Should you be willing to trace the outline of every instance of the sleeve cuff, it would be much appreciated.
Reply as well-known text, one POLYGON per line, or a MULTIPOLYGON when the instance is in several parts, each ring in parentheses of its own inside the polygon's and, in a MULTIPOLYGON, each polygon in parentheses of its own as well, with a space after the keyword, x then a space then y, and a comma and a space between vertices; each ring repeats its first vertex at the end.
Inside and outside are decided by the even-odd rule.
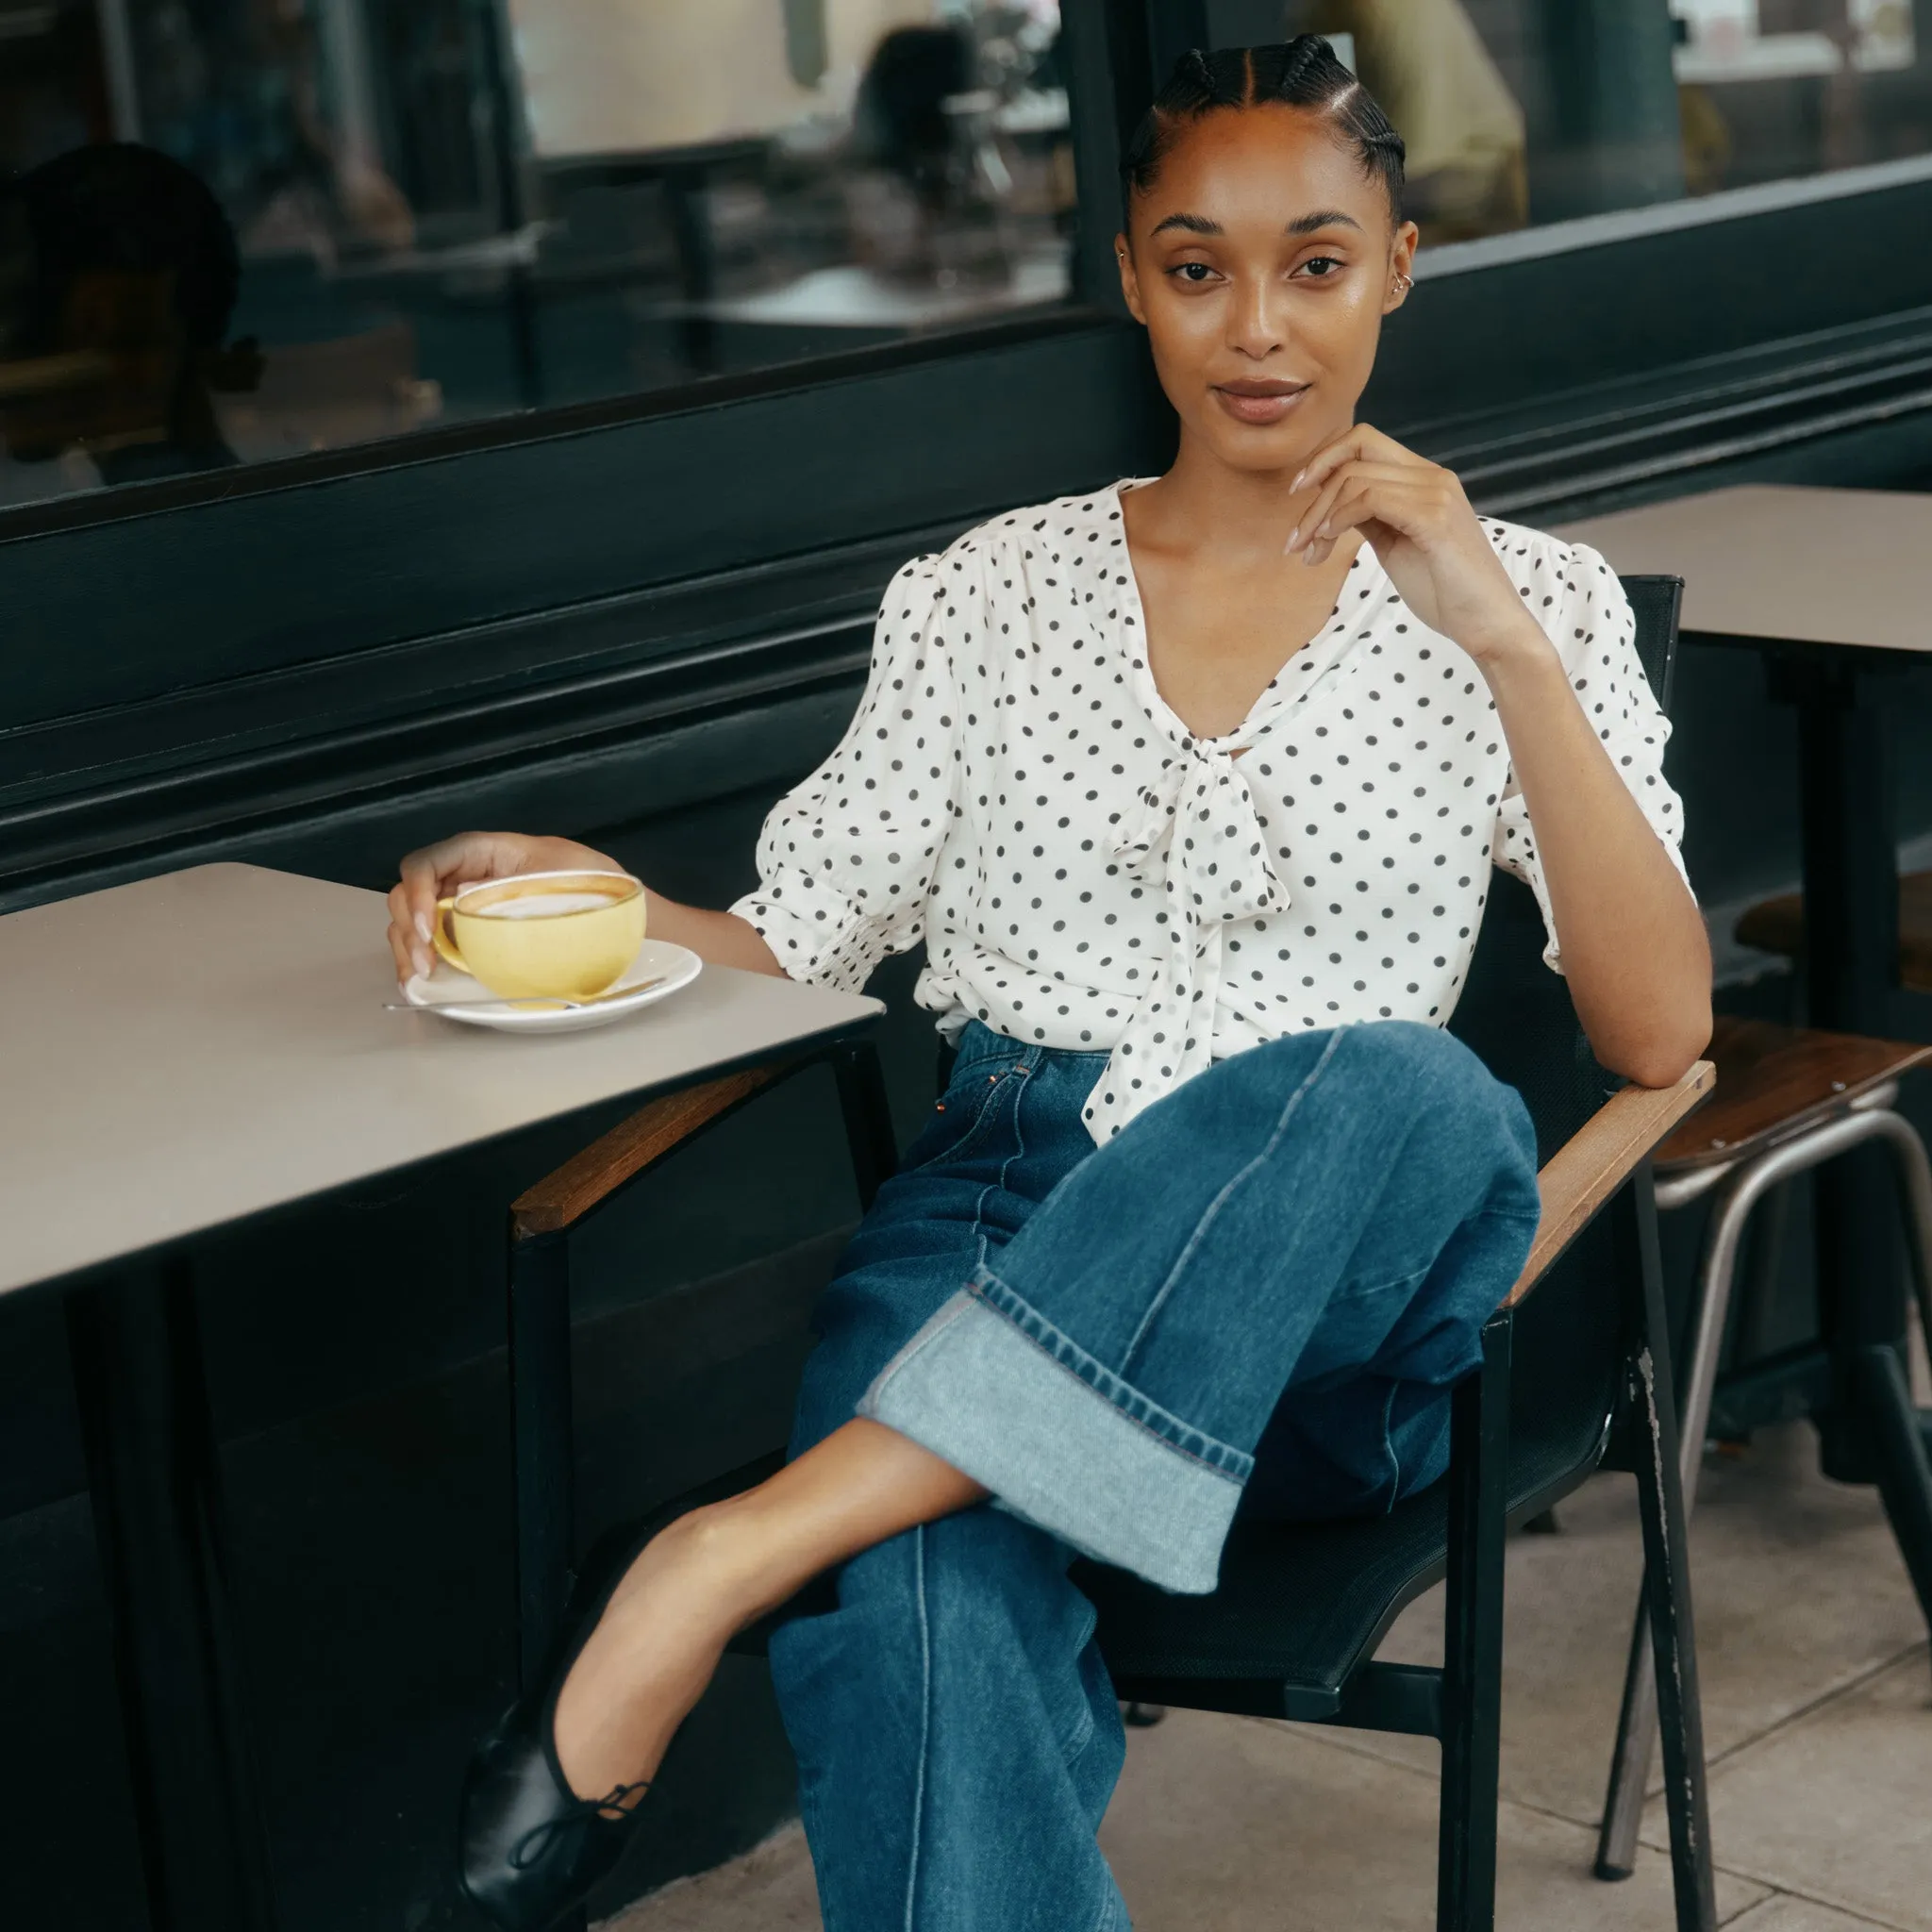
POLYGON ((859 991, 878 963, 892 950, 879 924, 853 911, 850 906, 793 878, 771 884, 734 902, 727 909, 758 932, 785 974, 795 980, 847 991, 859 991))

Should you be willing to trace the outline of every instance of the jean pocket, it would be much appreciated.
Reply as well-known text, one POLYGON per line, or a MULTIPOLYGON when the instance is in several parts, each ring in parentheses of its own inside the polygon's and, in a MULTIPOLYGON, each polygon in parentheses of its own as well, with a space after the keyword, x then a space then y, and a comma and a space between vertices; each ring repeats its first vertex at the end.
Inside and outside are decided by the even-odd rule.
POLYGON ((903 1175, 964 1157, 978 1144, 998 1116, 997 1101, 1013 1079, 1024 1076, 1028 1057, 1024 1049, 1016 1047, 1012 1052, 982 1057, 957 1070, 944 1093, 940 1097, 926 1124, 906 1151, 899 1171, 903 1175))

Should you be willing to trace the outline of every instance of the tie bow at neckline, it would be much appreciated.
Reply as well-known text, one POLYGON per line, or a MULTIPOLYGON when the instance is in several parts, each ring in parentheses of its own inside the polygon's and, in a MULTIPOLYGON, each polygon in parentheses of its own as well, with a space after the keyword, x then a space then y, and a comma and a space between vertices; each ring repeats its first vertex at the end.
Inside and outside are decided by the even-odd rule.
POLYGON ((1214 1009, 1228 922, 1281 910, 1291 903, 1288 890, 1274 867, 1254 797, 1231 753, 1190 740, 1158 779, 1141 792, 1140 810, 1115 847, 1115 860, 1139 885, 1160 891, 1165 900, 1166 957, 1152 961, 1152 978, 1086 1107, 1084 1117, 1096 1141, 1106 1141, 1143 1108, 1211 1063, 1214 1009))

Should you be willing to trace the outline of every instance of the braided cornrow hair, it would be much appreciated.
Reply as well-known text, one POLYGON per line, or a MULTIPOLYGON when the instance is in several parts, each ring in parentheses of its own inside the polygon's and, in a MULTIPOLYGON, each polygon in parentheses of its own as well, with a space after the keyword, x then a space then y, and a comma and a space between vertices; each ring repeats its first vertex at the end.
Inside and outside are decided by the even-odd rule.
POLYGON ((1332 121, 1339 136, 1354 149, 1366 175, 1382 182, 1395 221, 1400 221, 1406 146, 1376 102, 1335 55, 1326 39, 1305 33, 1287 42, 1205 52, 1194 48, 1180 56, 1124 152, 1122 171, 1125 199, 1151 187, 1172 144, 1177 125, 1215 110, 1277 103, 1319 112, 1332 121))

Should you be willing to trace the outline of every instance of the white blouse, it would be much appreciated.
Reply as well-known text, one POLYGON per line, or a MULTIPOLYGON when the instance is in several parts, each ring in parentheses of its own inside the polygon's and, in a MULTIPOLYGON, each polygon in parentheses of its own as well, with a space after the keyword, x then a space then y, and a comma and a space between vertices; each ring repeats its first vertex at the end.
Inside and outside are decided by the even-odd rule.
MULTIPOLYGON (((1193 736, 1156 690, 1120 506, 1123 484, 996 518, 897 574, 880 611, 869 685, 849 728, 825 763, 774 808, 758 843, 759 887, 735 905, 792 976, 856 991, 885 955, 927 943, 916 996, 951 1038, 974 1016, 1018 1041, 1112 1055, 1084 1115, 1096 1142, 1213 1060, 1295 1031, 1382 1018, 1446 1024, 1468 968, 1493 861, 1533 887, 1551 935, 1545 957, 1560 972, 1545 885, 1491 697, 1473 659, 1409 612, 1367 544, 1357 553, 1327 625, 1281 669, 1238 730, 1215 739, 1193 736)), ((1520 591, 1558 649, 1574 688, 1634 796, 1681 871, 1679 803, 1659 771, 1668 730, 1633 650, 1633 615, 1617 579, 1595 551, 1486 518, 1483 525, 1520 591)))

